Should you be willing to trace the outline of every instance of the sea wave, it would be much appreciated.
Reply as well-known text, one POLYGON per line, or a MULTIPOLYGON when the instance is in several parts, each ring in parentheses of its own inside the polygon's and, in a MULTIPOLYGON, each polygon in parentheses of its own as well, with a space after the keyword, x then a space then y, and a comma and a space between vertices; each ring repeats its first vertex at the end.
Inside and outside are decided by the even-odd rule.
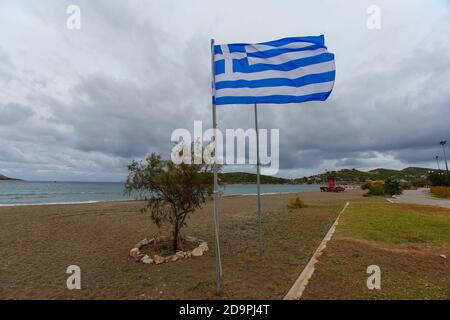
POLYGON ((39 203, 24 203, 4 204, 0 204, 0 207, 6 207, 25 206, 31 206, 50 205, 57 205, 76 204, 86 204, 103 202, 110 201, 124 201, 122 200, 97 200, 93 201, 89 201, 71 202, 59 202, 39 203))

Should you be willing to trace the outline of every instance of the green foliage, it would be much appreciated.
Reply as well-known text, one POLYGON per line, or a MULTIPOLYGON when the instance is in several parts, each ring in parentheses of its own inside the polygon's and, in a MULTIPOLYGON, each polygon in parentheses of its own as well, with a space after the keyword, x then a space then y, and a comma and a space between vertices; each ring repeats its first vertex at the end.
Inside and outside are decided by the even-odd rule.
POLYGON ((159 154, 152 153, 146 160, 146 163, 134 161, 128 166, 129 174, 125 184, 125 192, 129 194, 136 194, 146 199, 147 203, 143 211, 149 211, 153 222, 159 227, 165 223, 169 223, 173 229, 173 250, 177 251, 180 239, 180 231, 186 224, 186 218, 197 209, 202 207, 206 200, 213 193, 213 186, 210 173, 211 167, 205 164, 176 164, 171 161, 164 161, 159 154))
MULTIPOLYGON (((361 171, 354 169, 344 169, 301 178, 289 179, 279 177, 267 176, 261 175, 261 184, 320 184, 327 180, 327 178, 333 177, 339 182, 346 182, 363 183, 369 180, 374 181, 381 180, 385 180, 389 178, 394 178, 400 180, 415 181, 419 184, 415 187, 420 187, 428 185, 428 182, 426 178, 432 169, 422 168, 411 167, 401 170, 395 170, 379 168, 368 172, 361 171)), ((220 179, 226 183, 240 183, 244 184, 251 183, 255 183, 257 174, 241 172, 220 173, 220 179)), ((368 189, 368 184, 365 188, 368 189)))
POLYGON ((373 180, 366 180, 361 186, 362 189, 364 190, 368 190, 368 194, 367 192, 366 196, 372 196, 370 195, 377 196, 381 196, 385 194, 384 191, 384 181, 382 180, 377 180, 371 181, 373 180))
POLYGON ((393 196, 394 195, 398 195, 402 193, 402 189, 400 183, 397 179, 389 178, 385 180, 384 188, 384 192, 389 195, 393 196))
MULTIPOLYGON (((224 183, 233 184, 252 184, 256 183, 257 175, 252 173, 238 172, 230 172, 228 173, 221 173, 219 177, 224 183)), ((283 178, 264 175, 260 175, 260 180, 262 184, 286 184, 293 183, 292 179, 287 179, 283 178)))
POLYGON ((433 169, 413 167, 409 167, 401 170, 386 169, 382 168, 371 170, 367 172, 361 171, 354 169, 344 169, 336 171, 332 171, 308 177, 305 177, 292 180, 296 183, 321 183, 329 177, 334 177, 338 181, 342 181, 360 183, 370 180, 385 180, 389 178, 394 178, 400 180, 406 180, 410 181, 414 179, 426 178, 429 173, 433 169))
POLYGON ((369 189, 368 193, 369 195, 378 196, 383 196, 385 193, 384 188, 382 186, 375 184, 371 184, 368 189, 369 189))
POLYGON ((448 180, 446 174, 443 172, 433 171, 435 172, 431 172, 428 176, 428 180, 430 181, 430 185, 433 186, 447 186, 448 184, 448 180))

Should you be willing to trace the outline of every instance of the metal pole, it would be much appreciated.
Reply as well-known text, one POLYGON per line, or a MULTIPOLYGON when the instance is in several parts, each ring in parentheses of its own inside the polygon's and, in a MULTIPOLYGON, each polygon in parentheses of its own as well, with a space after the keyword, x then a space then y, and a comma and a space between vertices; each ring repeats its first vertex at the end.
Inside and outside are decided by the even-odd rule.
POLYGON ((256 139, 257 167, 257 211, 258 225, 259 247, 259 254, 263 256, 264 246, 263 238, 262 219, 261 209, 260 188, 260 167, 259 144, 259 135, 258 124, 257 109, 257 105, 256 103, 254 104, 255 120, 256 139))
MULTIPOLYGON (((217 163, 217 147, 216 132, 217 128, 216 111, 216 107, 214 99, 212 101, 212 118, 214 134, 214 161, 213 165, 214 187, 213 195, 214 197, 214 218, 215 240, 215 248, 216 270, 216 294, 218 297, 221 293, 221 282, 222 268, 221 261, 220 238, 219 213, 218 176, 217 163)), ((212 87, 212 93, 213 99, 215 96, 215 72, 214 49, 214 39, 211 39, 211 53, 212 87)))
POLYGON ((445 147, 446 141, 441 141, 441 143, 440 143, 442 146, 444 154, 444 158, 446 167, 446 171, 448 182, 449 187, 450 185, 450 177, 448 167, 446 155, 445 151, 445 147))
POLYGON ((439 160, 438 161, 439 156, 437 155, 435 156, 437 163, 438 173, 440 171, 439 160))

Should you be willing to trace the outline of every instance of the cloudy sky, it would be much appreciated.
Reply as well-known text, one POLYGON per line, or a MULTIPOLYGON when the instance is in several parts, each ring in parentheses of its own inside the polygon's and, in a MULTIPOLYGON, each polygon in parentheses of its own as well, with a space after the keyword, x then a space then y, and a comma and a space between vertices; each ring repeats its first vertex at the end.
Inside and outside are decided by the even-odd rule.
MULTIPOLYGON (((434 155, 440 153, 438 140, 450 138, 450 4, 448 0, 416 1, 341 0, 319 1, 280 0, 276 1, 172 1, 58 0, 34 1, 0 0, 0 173, 30 180, 94 180, 121 181, 126 174, 126 164, 132 159, 141 158, 150 152, 159 152, 168 157, 172 147, 170 136, 175 128, 193 129, 193 120, 202 120, 205 127, 211 124, 210 90, 210 38, 215 38, 216 43, 259 42, 290 36, 325 35, 328 49, 336 55, 337 78, 333 93, 327 101, 284 106, 262 105, 259 109, 260 128, 280 128, 280 175, 297 177, 340 168, 356 168, 364 170, 380 167, 435 166, 434 155), (68 5, 78 5, 81 10, 81 30, 69 30, 66 26, 68 5), (367 7, 376 4, 381 10, 381 30, 367 29, 367 7)), ((252 128, 254 119, 252 106, 221 106, 218 110, 219 128, 252 128)), ((254 170, 248 166, 240 170, 254 170)))

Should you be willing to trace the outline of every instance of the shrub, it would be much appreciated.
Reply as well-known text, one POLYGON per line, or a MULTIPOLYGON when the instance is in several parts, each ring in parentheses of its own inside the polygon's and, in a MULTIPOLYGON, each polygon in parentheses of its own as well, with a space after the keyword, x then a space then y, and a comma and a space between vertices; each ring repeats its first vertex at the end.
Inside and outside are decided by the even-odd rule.
POLYGON ((381 196, 385 194, 384 188, 382 186, 373 184, 371 185, 370 185, 368 193, 370 195, 377 196, 381 196))
POLYGON ((302 200, 298 197, 294 198, 289 199, 287 207, 290 209, 295 209, 302 208, 306 207, 306 206, 302 200))
POLYGON ((384 192, 389 195, 393 196, 394 195, 398 195, 402 193, 402 189, 399 181, 395 179, 391 178, 388 178, 385 182, 384 188, 384 192))
POLYGON ((443 196, 448 197, 450 197, 450 188, 448 187, 431 187, 430 190, 430 192, 434 194, 443 196))

